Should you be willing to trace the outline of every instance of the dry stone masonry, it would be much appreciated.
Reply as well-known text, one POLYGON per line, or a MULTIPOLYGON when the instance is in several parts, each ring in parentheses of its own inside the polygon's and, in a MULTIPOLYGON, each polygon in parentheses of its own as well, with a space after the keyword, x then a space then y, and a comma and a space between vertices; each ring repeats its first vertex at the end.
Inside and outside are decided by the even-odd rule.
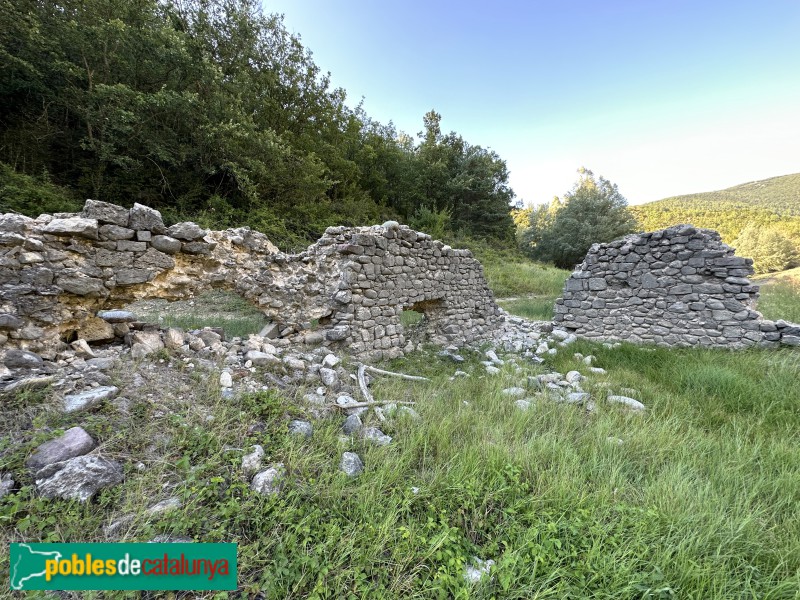
POLYGON ((755 309, 759 288, 747 279, 753 272, 751 259, 734 256, 734 249, 721 242, 718 232, 687 225, 681 225, 658 231, 632 235, 610 243, 593 245, 584 260, 566 282, 562 298, 556 301, 554 323, 583 337, 606 340, 622 340, 666 346, 722 346, 726 347, 800 345, 800 325, 766 320, 755 309))
POLYGON ((410 346, 399 317, 408 308, 425 314, 423 329, 435 343, 468 343, 490 336, 504 319, 485 281, 481 266, 468 250, 456 250, 396 222, 370 227, 330 227, 321 239, 300 254, 281 253, 264 235, 246 228, 210 232, 189 221, 166 227, 159 212, 137 203, 131 209, 88 199, 81 214, 43 215, 34 219, 15 214, 0 215, 0 348, 32 351, 51 359, 65 343, 75 340, 104 341, 128 335, 127 314, 119 309, 127 303, 144 298, 186 299, 212 288, 231 289, 259 307, 275 324, 273 336, 294 337, 349 349, 355 355, 373 360, 399 356, 410 346))

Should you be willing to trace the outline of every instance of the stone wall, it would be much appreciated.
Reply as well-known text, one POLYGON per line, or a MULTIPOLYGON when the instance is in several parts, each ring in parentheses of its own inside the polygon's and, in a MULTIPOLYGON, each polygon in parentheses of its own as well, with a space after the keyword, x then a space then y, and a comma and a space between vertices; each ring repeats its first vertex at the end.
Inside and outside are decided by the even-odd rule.
POLYGON ((753 273, 752 259, 734 256, 734 249, 721 242, 718 232, 680 225, 654 232, 632 235, 610 243, 593 245, 582 262, 566 282, 562 298, 556 301, 554 323, 586 338, 650 343, 666 346, 722 346, 726 347, 800 345, 800 325, 765 320, 755 309, 759 288, 747 279, 753 273))
POLYGON ((145 298, 186 299, 212 288, 231 289, 259 307, 275 323, 277 335, 308 337, 314 324, 314 339, 347 348, 356 355, 372 359, 400 356, 409 344, 399 317, 404 310, 413 309, 425 313, 423 328, 434 343, 468 343, 490 335, 503 318, 484 279, 482 268, 468 250, 455 250, 428 236, 392 222, 380 226, 353 228, 329 228, 318 242, 296 255, 282 253, 262 234, 243 228, 209 232, 190 222, 165 227, 159 212, 136 203, 131 209, 88 199, 81 214, 43 215, 34 220, 17 214, 0 215, 0 347, 29 349, 47 356, 74 338, 101 341, 125 334, 126 326, 97 316, 100 309, 119 308, 132 301, 145 298))

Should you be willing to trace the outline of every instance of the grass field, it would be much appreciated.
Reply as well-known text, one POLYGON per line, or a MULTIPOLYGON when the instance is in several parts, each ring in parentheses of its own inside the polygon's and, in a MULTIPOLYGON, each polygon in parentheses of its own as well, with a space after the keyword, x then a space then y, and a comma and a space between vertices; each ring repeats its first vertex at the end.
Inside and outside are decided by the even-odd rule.
MULTIPOLYGON (((102 444, 104 454, 126 461, 126 481, 87 504, 41 500, 30 487, 0 501, 4 552, 9 541, 109 540, 103 526, 130 515, 117 535, 128 541, 146 541, 157 533, 187 535, 201 542, 238 542, 241 591, 269 598, 797 598, 800 584, 800 393, 797 383, 799 352, 619 349, 579 342, 552 358, 549 366, 562 371, 587 368, 571 357, 573 351, 594 354, 608 373, 585 386, 599 400, 595 413, 553 402, 531 390, 532 408, 523 413, 501 389, 520 384, 543 367, 507 363, 500 375, 488 378, 472 353, 461 366, 473 376, 449 381, 455 366, 431 353, 418 353, 390 365, 393 369, 430 376, 430 384, 383 379, 372 386, 376 399, 413 401, 420 418, 367 419, 395 438, 388 447, 373 447, 360 440, 340 440, 341 416, 315 422, 311 441, 287 435, 287 421, 304 414, 299 405, 275 391, 221 400, 214 376, 185 372, 177 361, 168 379, 155 379, 134 401, 126 422, 108 407, 89 416, 82 425, 102 444), (288 475, 284 491, 274 498, 254 495, 238 465, 253 442, 265 446, 265 463, 284 462, 288 475), (626 389, 648 407, 645 415, 632 415, 601 401, 607 392, 626 389), (359 451, 367 468, 353 481, 336 470, 343 450, 359 451), (474 557, 497 561, 490 578, 468 585, 462 574, 474 557), (169 495, 181 498, 183 509, 149 517, 144 509, 169 495), (157 392, 159 401, 147 400, 147 392, 157 392)), ((74 418, 48 409, 45 399, 31 396, 18 409, 54 433, 73 424, 74 418)), ((22 462, 44 434, 5 454, 3 469, 23 474, 22 462)))
POLYGON ((503 260, 491 260, 483 263, 488 284, 497 298, 499 305, 510 313, 534 320, 550 320, 553 315, 553 306, 556 298, 560 296, 565 282, 571 272, 517 257, 507 257, 503 260))

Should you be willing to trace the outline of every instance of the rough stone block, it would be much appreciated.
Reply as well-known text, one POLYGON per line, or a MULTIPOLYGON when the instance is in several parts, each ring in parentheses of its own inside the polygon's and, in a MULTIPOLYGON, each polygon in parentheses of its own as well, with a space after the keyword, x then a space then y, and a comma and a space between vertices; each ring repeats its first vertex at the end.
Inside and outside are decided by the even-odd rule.
POLYGON ((107 223, 123 227, 127 227, 129 218, 129 210, 117 205, 95 200, 87 199, 82 211, 81 216, 85 218, 94 219, 101 223, 107 223))

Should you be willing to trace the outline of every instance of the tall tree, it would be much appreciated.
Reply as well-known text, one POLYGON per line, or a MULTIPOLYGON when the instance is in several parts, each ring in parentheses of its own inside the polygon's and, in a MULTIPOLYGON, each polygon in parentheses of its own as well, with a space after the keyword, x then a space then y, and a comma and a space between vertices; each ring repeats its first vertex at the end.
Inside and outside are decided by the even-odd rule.
POLYGON ((579 171, 579 178, 572 190, 565 195, 563 203, 554 203, 546 210, 540 209, 532 213, 528 228, 522 232, 523 250, 536 259, 551 262, 562 268, 571 268, 581 260, 593 243, 608 242, 634 231, 636 223, 627 206, 627 201, 620 193, 616 185, 602 177, 597 177, 589 170, 582 167, 579 171))
POLYGON ((795 246, 789 239, 773 228, 756 225, 747 225, 733 244, 738 255, 752 258, 754 262, 754 268, 757 273, 764 273, 781 271, 796 266, 800 260, 800 254, 795 246))

